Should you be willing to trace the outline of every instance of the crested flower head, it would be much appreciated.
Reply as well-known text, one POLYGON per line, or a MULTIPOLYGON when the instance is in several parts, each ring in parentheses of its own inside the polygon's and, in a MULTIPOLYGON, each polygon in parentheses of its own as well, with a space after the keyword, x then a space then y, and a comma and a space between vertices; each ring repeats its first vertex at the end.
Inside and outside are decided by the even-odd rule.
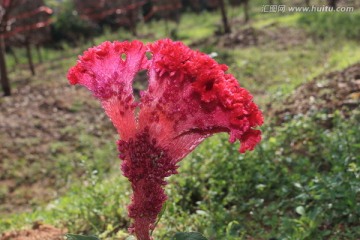
POLYGON ((228 66, 219 64, 207 55, 190 49, 182 43, 165 39, 145 45, 139 41, 125 42, 106 42, 85 52, 79 59, 77 65, 70 69, 68 77, 71 84, 80 84, 85 86, 100 100, 103 107, 120 135, 118 146, 122 163, 122 171, 132 184, 133 191, 132 202, 129 207, 129 216, 135 220, 130 230, 141 240, 152 238, 148 235, 163 205, 167 198, 162 187, 166 184, 165 178, 176 173, 177 163, 189 153, 205 139, 215 133, 222 132, 228 132, 230 136, 230 142, 240 141, 240 152, 252 151, 261 138, 261 131, 254 129, 263 123, 262 115, 249 92, 241 87, 233 75, 226 73, 228 66), (133 94, 132 84, 135 76, 140 70, 148 70, 148 89, 140 93, 140 99, 137 103, 133 94), (146 53, 151 53, 151 59, 147 58, 146 53))

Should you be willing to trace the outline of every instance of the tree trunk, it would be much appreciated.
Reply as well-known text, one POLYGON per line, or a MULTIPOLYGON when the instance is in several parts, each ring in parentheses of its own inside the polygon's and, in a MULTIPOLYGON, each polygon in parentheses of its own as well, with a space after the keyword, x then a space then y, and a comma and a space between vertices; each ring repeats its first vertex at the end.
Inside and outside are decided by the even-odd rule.
POLYGON ((231 31, 228 21, 227 14, 226 12, 224 0, 218 0, 220 7, 222 18, 223 25, 224 29, 224 33, 230 33, 231 31))
POLYGON ((131 23, 131 32, 134 37, 137 37, 137 28, 136 23, 131 23))
POLYGON ((244 4, 244 8, 245 20, 246 24, 248 22, 250 17, 249 16, 249 0, 245 0, 243 4, 244 4))
POLYGON ((165 28, 165 34, 168 38, 169 36, 169 32, 168 19, 166 16, 164 20, 165 28))
POLYGON ((8 47, 8 49, 7 49, 12 56, 16 65, 17 64, 19 63, 19 60, 15 52, 12 47, 8 47))
POLYGON ((305 3, 308 8, 310 5, 310 0, 305 0, 305 3))
POLYGON ((32 58, 30 44, 31 43, 27 42, 25 44, 26 49, 26 53, 28 60, 29 67, 31 72, 34 77, 35 75, 35 70, 32 58))
MULTIPOLYGON (((137 35, 137 24, 138 10, 136 7, 132 9, 128 9, 126 14, 128 18, 129 22, 129 27, 132 34, 135 38, 137 35)), ((135 4, 134 0, 129 0, 130 4, 133 5, 135 4)))
POLYGON ((4 40, 1 36, 0 38, 0 71, 1 83, 4 94, 4 96, 9 96, 11 95, 11 91, 8 77, 6 68, 5 57, 5 51, 4 40))
POLYGON ((91 44, 91 45, 95 46, 96 44, 96 43, 93 36, 90 36, 89 40, 91 44))
POLYGON ((328 2, 329 6, 333 8, 334 9, 338 8, 337 7, 337 0, 328 0, 328 2))
POLYGON ((40 45, 37 44, 36 47, 38 59, 39 63, 43 63, 42 54, 41 53, 41 49, 40 45))

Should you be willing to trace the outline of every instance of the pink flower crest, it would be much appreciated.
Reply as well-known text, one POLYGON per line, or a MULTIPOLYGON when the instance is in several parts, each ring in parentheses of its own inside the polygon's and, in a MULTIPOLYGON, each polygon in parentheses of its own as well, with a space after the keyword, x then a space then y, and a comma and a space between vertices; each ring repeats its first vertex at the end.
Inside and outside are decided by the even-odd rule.
POLYGON ((105 42, 84 52, 83 56, 79 57, 77 64, 69 70, 68 77, 70 83, 83 85, 89 89, 101 102, 103 108, 117 130, 120 136, 118 143, 119 156, 122 160, 121 169, 130 182, 133 190, 133 195, 128 209, 129 215, 134 221, 129 230, 136 235, 139 240, 147 240, 152 239, 150 233, 167 197, 164 191, 166 183, 165 178, 177 173, 177 163, 188 154, 206 138, 216 133, 223 132, 228 132, 230 142, 240 141, 241 145, 239 151, 242 153, 248 150, 252 150, 261 139, 261 132, 255 128, 263 124, 263 117, 261 112, 253 101, 252 95, 245 89, 241 87, 233 75, 226 73, 228 66, 219 64, 207 55, 190 49, 182 43, 166 39, 144 45, 141 41, 123 42, 105 42), (140 100, 136 102, 133 92, 132 84, 135 76, 140 70, 147 70, 148 76, 148 89, 140 93, 140 100), (151 59, 147 58, 146 53, 151 53, 151 59), (126 59, 121 58, 125 55, 126 59))

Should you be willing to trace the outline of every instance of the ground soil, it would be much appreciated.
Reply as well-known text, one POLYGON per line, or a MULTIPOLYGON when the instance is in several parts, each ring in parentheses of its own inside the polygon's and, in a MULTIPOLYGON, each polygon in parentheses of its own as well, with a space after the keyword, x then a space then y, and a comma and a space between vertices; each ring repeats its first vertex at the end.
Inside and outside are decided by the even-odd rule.
POLYGON ((64 234, 67 232, 66 229, 59 229, 54 227, 50 225, 39 223, 34 223, 33 227, 30 229, 13 231, 1 234, 0 236, 0 240, 64 240, 64 234))
POLYGON ((293 116, 301 114, 313 114, 319 112, 328 113, 332 113, 336 110, 341 111, 344 115, 348 115, 355 109, 359 109, 360 105, 360 63, 351 66, 341 71, 337 71, 322 75, 315 78, 313 80, 298 87, 279 107, 275 108, 270 104, 268 106, 268 110, 269 114, 276 118, 281 122, 291 119, 293 116))
POLYGON ((99 103, 93 99, 90 93, 84 88, 70 86, 65 79, 63 81, 40 84, 25 84, 21 83, 15 88, 12 97, 0 98, 0 140, 1 144, 0 151, 0 214, 27 210, 40 202, 46 202, 57 197, 64 183, 59 183, 60 179, 56 174, 52 161, 62 151, 70 152, 77 150, 79 131, 95 136, 112 135, 114 129, 101 108, 99 103), (56 147, 56 144, 61 144, 67 147, 56 147))
POLYGON ((194 42, 191 47, 198 47, 202 45, 215 45, 219 47, 226 48, 243 48, 255 46, 260 46, 267 45, 276 49, 287 49, 296 46, 303 45, 309 38, 305 31, 300 29, 294 28, 276 26, 276 24, 272 24, 262 29, 258 29, 251 27, 247 27, 235 29, 229 34, 214 36, 194 42))

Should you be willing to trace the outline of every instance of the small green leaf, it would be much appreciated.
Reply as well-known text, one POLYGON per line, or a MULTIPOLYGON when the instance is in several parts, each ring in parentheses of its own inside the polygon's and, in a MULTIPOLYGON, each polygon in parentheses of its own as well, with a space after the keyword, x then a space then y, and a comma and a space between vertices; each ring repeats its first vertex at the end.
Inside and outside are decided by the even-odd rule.
POLYGON ((296 207, 295 211, 300 215, 303 216, 305 214, 305 210, 303 206, 300 206, 296 207))
POLYGON ((162 207, 161 211, 158 216, 158 218, 155 224, 154 223, 154 227, 152 231, 151 229, 150 236, 152 236, 154 230, 157 225, 161 219, 163 215, 164 214, 167 207, 167 203, 166 201, 162 207))
POLYGON ((187 232, 189 233, 183 232, 178 232, 180 233, 176 233, 172 239, 173 240, 208 240, 203 235, 197 232, 187 232))
POLYGON ((64 235, 66 236, 68 240, 101 240, 95 236, 85 236, 81 235, 69 234, 64 235))
POLYGON ((137 239, 133 236, 130 236, 125 239, 126 240, 135 240, 137 239))

